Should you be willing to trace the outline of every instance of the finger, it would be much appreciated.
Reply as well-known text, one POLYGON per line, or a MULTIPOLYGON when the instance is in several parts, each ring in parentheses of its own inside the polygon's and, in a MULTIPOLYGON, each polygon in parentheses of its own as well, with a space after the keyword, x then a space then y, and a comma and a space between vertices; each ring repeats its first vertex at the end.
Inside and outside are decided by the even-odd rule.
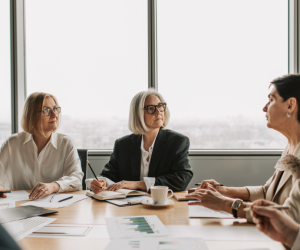
POLYGON ((39 191, 42 187, 40 184, 39 186, 34 189, 29 196, 30 199, 34 198, 39 191))
POLYGON ((37 199, 40 194, 46 190, 43 190, 47 188, 43 185, 42 185, 40 186, 38 187, 40 188, 36 189, 36 190, 32 195, 32 199, 37 199))
POLYGON ((48 190, 46 189, 44 190, 43 188, 42 190, 37 197, 37 199, 40 199, 48 195, 48 190))
POLYGON ((30 195, 29 193, 29 197, 33 195, 33 194, 36 190, 41 184, 42 183, 39 183, 35 185, 33 189, 32 188, 30 195))
POLYGON ((212 186, 212 185, 208 183, 207 186, 208 189, 215 192, 219 192, 213 187, 215 186, 212 186))
POLYGON ((264 216, 268 218, 276 218, 278 216, 280 212, 277 210, 273 209, 269 207, 260 207, 254 206, 253 209, 253 211, 259 215, 264 216))
POLYGON ((251 207, 256 206, 270 206, 277 205, 276 203, 262 199, 255 201, 252 205, 251 207))
POLYGON ((188 195, 190 196, 186 196, 186 198, 191 199, 197 200, 201 200, 202 197, 197 195, 188 195))
POLYGON ((7 195, 5 193, 1 193, 0 196, 0 198, 7 198, 7 195))
POLYGON ((196 205, 201 205, 201 202, 188 202, 188 205, 193 205, 191 206, 196 205))

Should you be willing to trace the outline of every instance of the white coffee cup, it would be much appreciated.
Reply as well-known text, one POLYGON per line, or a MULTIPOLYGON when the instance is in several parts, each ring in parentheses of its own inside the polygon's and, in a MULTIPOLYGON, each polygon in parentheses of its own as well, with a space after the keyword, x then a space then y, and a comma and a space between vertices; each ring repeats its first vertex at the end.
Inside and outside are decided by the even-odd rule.
POLYGON ((150 188, 151 190, 151 194, 154 206, 155 205, 165 205, 166 202, 169 197, 170 199, 173 195, 173 191, 166 186, 154 186, 150 188), (167 197, 168 191, 171 191, 172 193, 171 195, 167 197))

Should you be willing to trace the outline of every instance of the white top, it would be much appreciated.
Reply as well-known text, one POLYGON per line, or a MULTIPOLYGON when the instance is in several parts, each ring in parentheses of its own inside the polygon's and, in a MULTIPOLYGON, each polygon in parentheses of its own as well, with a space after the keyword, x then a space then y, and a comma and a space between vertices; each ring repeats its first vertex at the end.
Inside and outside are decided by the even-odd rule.
POLYGON ((83 174, 77 150, 74 142, 69 136, 58 133, 53 133, 48 143, 47 143, 38 156, 38 149, 31 134, 24 132, 11 135, 3 144, 0 150, 0 185, 6 189, 13 190, 30 190, 39 182, 46 183, 57 182, 60 186, 59 192, 81 190, 83 174))
MULTIPOLYGON (((144 145, 143 137, 142 135, 141 148, 141 163, 140 180, 144 180, 147 190, 147 192, 150 188, 150 187, 154 186, 155 182, 155 177, 148 177, 149 168, 152 154, 153 150, 157 135, 156 136, 152 144, 149 148, 149 152, 144 149, 143 143, 144 145), (147 160, 148 156, 149 158, 147 162, 147 160)), ((115 183, 111 180, 108 178, 99 176, 101 177, 98 179, 105 179, 106 181, 106 185, 109 186, 110 186, 115 183)), ((86 179, 86 184, 89 189, 93 179, 86 179)))

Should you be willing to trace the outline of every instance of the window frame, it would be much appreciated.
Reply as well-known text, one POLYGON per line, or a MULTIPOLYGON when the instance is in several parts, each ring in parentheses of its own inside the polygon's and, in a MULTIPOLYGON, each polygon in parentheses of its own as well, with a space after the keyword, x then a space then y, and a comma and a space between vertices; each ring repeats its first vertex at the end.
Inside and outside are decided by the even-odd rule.
MULTIPOLYGON (((11 26, 11 88, 12 112, 12 133, 17 133, 22 130, 20 124, 21 118, 21 114, 26 98, 26 42, 25 38, 26 34, 25 25, 25 10, 26 0, 10 0, 11 26)), ((300 69, 299 59, 300 53, 299 48, 300 36, 299 38, 300 30, 300 5, 297 0, 288 0, 288 72, 292 74, 295 73, 299 73, 300 69)), ((148 22, 148 87, 158 89, 157 52, 157 0, 148 0, 147 4, 148 8, 147 12, 148 22)), ((190 150, 190 155, 208 155, 212 156, 225 155, 258 155, 263 156, 278 155, 282 154, 282 150, 190 150)), ((109 155, 113 150, 100 150, 90 150, 89 155, 109 155)))

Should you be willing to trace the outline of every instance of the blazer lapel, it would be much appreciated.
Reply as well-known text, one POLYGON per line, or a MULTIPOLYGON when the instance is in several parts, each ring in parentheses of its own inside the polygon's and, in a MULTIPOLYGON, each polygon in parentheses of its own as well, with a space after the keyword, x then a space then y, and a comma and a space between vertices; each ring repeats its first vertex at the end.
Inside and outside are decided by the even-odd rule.
POLYGON ((130 155, 131 168, 132 180, 130 181, 138 181, 140 180, 141 162, 141 139, 142 139, 141 135, 134 135, 132 139, 132 147, 131 145, 129 149, 130 155))
POLYGON ((166 135, 166 131, 161 129, 160 129, 159 133, 157 136, 152 154, 149 168, 148 177, 155 177, 155 172, 159 162, 165 150, 167 144, 166 143, 167 140, 166 135))
POLYGON ((285 171, 283 174, 277 189, 275 194, 272 199, 272 201, 273 201, 278 193, 288 180, 288 179, 292 177, 292 174, 288 171, 289 172, 285 171))
POLYGON ((276 184, 278 181, 281 175, 282 171, 277 171, 276 175, 274 179, 271 183, 266 193, 266 200, 272 201, 271 200, 273 199, 275 191, 276 184))

